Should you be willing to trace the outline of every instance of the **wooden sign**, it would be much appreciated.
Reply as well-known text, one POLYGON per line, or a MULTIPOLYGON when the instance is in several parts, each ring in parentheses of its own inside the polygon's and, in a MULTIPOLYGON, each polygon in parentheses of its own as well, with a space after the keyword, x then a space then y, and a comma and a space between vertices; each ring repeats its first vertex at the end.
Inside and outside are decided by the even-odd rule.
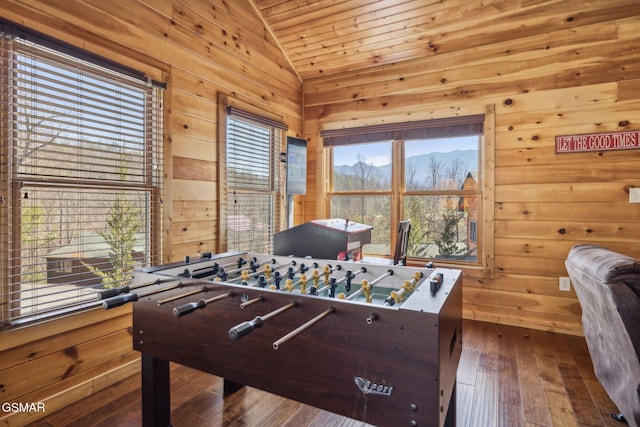
POLYGON ((635 149, 640 148, 640 131, 630 131, 590 134, 585 134, 558 136, 555 137, 555 150, 556 154, 576 152, 603 151, 635 149))

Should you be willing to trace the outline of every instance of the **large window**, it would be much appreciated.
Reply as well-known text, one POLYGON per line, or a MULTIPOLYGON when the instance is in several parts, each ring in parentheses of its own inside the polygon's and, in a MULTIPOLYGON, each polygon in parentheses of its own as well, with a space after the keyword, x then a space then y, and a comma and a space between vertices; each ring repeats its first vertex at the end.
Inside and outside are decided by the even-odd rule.
POLYGON ((160 256, 160 242, 162 155, 161 89, 141 76, 69 48, 7 26, 0 33, 0 79, 2 134, 0 194, 2 302, 2 324, 15 324, 97 305, 97 290, 123 286, 130 282, 132 269, 141 265, 149 265, 160 256))
POLYGON ((330 168, 330 184, 328 193, 331 217, 345 218, 373 226, 371 244, 364 246, 365 253, 390 257, 393 246, 398 222, 404 220, 412 221, 407 255, 415 260, 433 259, 478 264, 480 247, 478 230, 481 214, 482 183, 478 181, 482 173, 481 155, 483 122, 482 115, 443 122, 433 121, 408 124, 406 129, 384 126, 322 132, 327 149, 330 168))
POLYGON ((279 159, 286 126, 276 121, 238 109, 230 107, 226 109, 226 142, 223 146, 221 186, 224 190, 223 198, 222 228, 227 251, 247 251, 261 253, 273 253, 273 233, 279 230, 283 200, 283 185, 284 163, 279 159))

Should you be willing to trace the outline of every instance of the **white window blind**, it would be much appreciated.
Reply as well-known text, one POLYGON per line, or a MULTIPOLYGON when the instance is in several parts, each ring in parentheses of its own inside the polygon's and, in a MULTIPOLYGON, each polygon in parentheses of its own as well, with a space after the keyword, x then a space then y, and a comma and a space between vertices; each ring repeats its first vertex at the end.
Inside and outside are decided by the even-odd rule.
POLYGON ((279 203, 282 197, 283 172, 284 168, 280 160, 280 150, 285 127, 280 124, 257 117, 253 117, 247 113, 229 108, 227 118, 227 132, 225 168, 226 175, 226 198, 227 250, 244 250, 260 253, 273 253, 273 234, 277 229, 280 217, 279 203))
POLYGON ((161 185, 162 171, 162 89, 153 83, 113 67, 98 65, 93 61, 15 35, 5 30, 0 36, 1 73, 0 77, 2 132, 0 199, 2 286, 2 324, 16 324, 97 305, 98 290, 129 284, 133 266, 150 265, 160 258, 161 185))

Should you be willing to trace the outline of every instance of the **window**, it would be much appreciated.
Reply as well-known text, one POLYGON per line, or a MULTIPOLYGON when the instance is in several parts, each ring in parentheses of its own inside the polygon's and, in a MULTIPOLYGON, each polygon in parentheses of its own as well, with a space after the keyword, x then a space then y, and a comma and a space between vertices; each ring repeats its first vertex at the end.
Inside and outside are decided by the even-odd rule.
POLYGON ((226 251, 247 251, 261 253, 273 253, 273 234, 280 229, 281 207, 283 203, 284 165, 280 160, 281 149, 286 127, 279 122, 228 106, 226 110, 226 142, 223 155, 221 185, 224 189, 223 200, 222 228, 226 242, 226 251))
POLYGON ((364 247, 365 253, 386 256, 391 255, 398 222, 404 220, 412 221, 407 255, 414 259, 438 259, 478 265, 480 245, 477 228, 481 215, 482 183, 478 181, 482 173, 481 153, 483 126, 483 115, 462 118, 334 130, 322 132, 330 166, 329 209, 331 217, 345 218, 373 226, 372 243, 364 247))
POLYGON ((162 138, 162 89, 142 76, 68 47, 9 26, 0 27, 0 80, 2 135, 0 194, 2 301, 2 324, 17 324, 96 305, 97 290, 128 285, 133 267, 152 264, 160 255, 159 233, 161 216, 162 138))

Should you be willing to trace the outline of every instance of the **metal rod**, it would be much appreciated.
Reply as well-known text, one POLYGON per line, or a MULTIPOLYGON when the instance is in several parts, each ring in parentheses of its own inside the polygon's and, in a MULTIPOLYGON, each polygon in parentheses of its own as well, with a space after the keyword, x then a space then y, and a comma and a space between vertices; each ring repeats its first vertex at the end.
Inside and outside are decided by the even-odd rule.
POLYGON ((381 280, 389 276, 394 274, 394 271, 390 269, 386 271, 387 272, 375 279, 370 282, 369 283, 370 286, 373 286, 381 280))
MULTIPOLYGON (((347 300, 351 300, 355 298, 364 292, 364 287, 361 287, 350 295, 346 297, 347 300)), ((366 280, 364 280, 362 281, 366 283, 366 280)))
POLYGON ((290 308, 294 307, 298 305, 296 301, 292 301, 291 303, 273 311, 263 316, 261 316, 263 320, 268 320, 268 319, 277 315, 290 308))
MULTIPOLYGON (((103 302, 103 307, 106 309, 114 308, 115 307, 121 306, 129 302, 133 302, 137 301, 141 297, 143 297, 155 294, 164 292, 170 290, 180 288, 184 286, 183 282, 179 282, 175 285, 163 288, 140 294, 132 292, 118 295, 110 298, 105 299, 103 302)), ((177 280, 174 277, 173 280, 177 280)))
POLYGON ((191 276, 198 275, 198 277, 193 277, 200 279, 207 279, 211 277, 217 277, 217 273, 213 274, 209 274, 199 275, 203 272, 207 273, 207 270, 212 270, 216 269, 216 271, 224 270, 225 268, 238 265, 239 260, 222 265, 217 263, 217 262, 212 265, 193 270, 189 272, 191 276))
MULTIPOLYGON (((386 277, 394 274, 393 270, 389 269, 388 271, 370 282, 365 279, 363 279, 361 288, 356 291, 350 295, 345 299, 350 300, 355 298, 361 294, 367 289, 371 290, 371 287, 386 277)), ((371 301, 366 301, 369 302, 371 301)))
MULTIPOLYGON (((225 273, 229 274, 234 274, 242 271, 247 269, 247 267, 243 265, 243 266, 235 268, 237 269, 230 270, 225 273)), ((257 263, 257 259, 255 257, 249 262, 253 262, 257 263)), ((236 263, 235 265, 237 265, 236 263)))
POLYGON ((336 284, 339 284, 350 278, 352 279, 359 274, 363 272, 366 272, 366 268, 365 267, 361 267, 360 270, 359 270, 355 272, 351 272, 348 270, 346 275, 336 281, 336 284))
POLYGON ((283 312, 284 311, 296 306, 298 304, 294 301, 289 304, 285 306, 279 308, 263 316, 256 316, 253 320, 244 322, 237 325, 233 327, 229 330, 229 336, 231 340, 235 340, 250 333, 254 329, 263 325, 266 320, 283 312))
POLYGON ((396 304, 401 302, 405 297, 407 293, 412 292, 416 287, 418 282, 424 275, 420 272, 416 272, 413 277, 409 280, 405 280, 401 288, 397 291, 392 291, 389 296, 384 302, 384 306, 392 306, 396 304))
POLYGON ((251 300, 249 300, 240 304, 240 308, 243 309, 251 305, 261 301, 264 301, 264 296, 261 295, 251 300))
POLYGON ((334 267, 330 264, 326 264, 323 269, 323 272, 325 285, 328 285, 329 279, 329 275, 335 270, 341 270, 343 267, 339 264, 334 267))
POLYGON ((189 296, 193 295, 213 289, 213 288, 206 286, 204 286, 200 289, 199 289, 191 291, 178 295, 160 300, 157 301, 157 306, 173 301, 189 296))
POLYGON ((204 300, 206 304, 233 296, 234 294, 234 292, 233 291, 229 291, 225 294, 223 294, 212 297, 204 300))
MULTIPOLYGON (((356 271, 357 272, 352 272, 348 269, 347 274, 339 279, 338 278, 334 284, 335 285, 337 285, 347 280, 348 279, 350 280, 354 278, 359 274, 367 271, 365 267, 361 267, 360 270, 356 271)), ((319 294, 331 288, 332 284, 329 284, 317 290, 318 295, 319 294)))
POLYGON ((158 279, 150 281, 135 285, 129 285, 116 288, 100 290, 98 293, 99 294, 98 299, 101 300, 111 298, 121 294, 129 293, 133 290, 162 283, 174 281, 176 280, 175 276, 170 278, 158 279))
POLYGON ((273 348, 277 349, 283 344, 290 340, 292 338, 303 332, 314 324, 330 314, 336 311, 334 306, 330 306, 327 310, 292 331, 283 337, 273 343, 273 348))
MULTIPOLYGON (((248 274, 244 277, 242 275, 228 280, 228 282, 233 283, 238 281, 245 280, 245 277, 249 278, 254 277, 266 272, 266 265, 269 265, 276 264, 272 262, 265 265, 265 268, 262 269, 248 274)), ((279 266, 273 265, 271 268, 271 273, 272 273, 281 269, 287 267, 291 265, 291 263, 287 264, 277 265, 279 266)))
POLYGON ((173 311, 174 317, 181 317, 181 316, 192 312, 197 309, 201 309, 205 307, 209 303, 230 297, 234 296, 234 292, 230 290, 226 293, 222 294, 206 299, 202 299, 196 302, 187 303, 180 306, 174 307, 173 311))

